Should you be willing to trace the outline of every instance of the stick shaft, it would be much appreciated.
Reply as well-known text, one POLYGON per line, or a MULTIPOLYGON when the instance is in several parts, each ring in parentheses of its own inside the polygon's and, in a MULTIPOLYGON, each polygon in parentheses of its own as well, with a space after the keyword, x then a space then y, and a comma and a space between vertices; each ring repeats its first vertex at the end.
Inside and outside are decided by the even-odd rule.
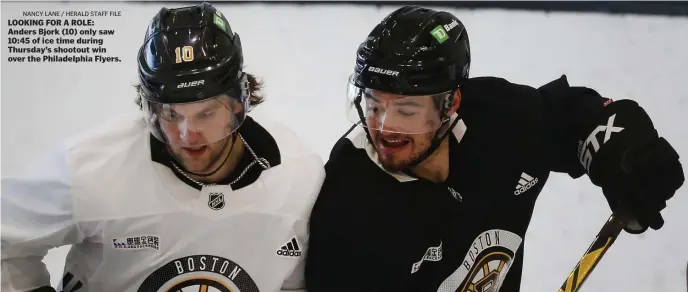
POLYGON ((611 246, 626 225, 628 221, 626 213, 622 211, 612 214, 598 233, 595 239, 586 251, 559 290, 559 292, 574 292, 578 291, 584 282, 589 276, 601 259, 611 246))

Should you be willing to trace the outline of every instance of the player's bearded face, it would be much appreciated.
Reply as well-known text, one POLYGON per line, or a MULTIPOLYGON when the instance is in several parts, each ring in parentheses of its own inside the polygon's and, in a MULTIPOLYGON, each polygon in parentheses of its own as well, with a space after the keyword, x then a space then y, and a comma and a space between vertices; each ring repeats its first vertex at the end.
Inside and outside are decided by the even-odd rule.
POLYGON ((407 167, 429 149, 432 139, 434 136, 434 132, 420 134, 406 135, 386 133, 382 133, 378 130, 373 130, 371 134, 378 152, 379 160, 383 167, 387 170, 393 172, 399 171, 407 167), (404 141, 405 145, 399 146, 390 146, 390 141, 404 141))
POLYGON ((233 128, 235 110, 231 109, 235 106, 224 99, 213 99, 208 101, 174 106, 163 109, 161 113, 162 118, 160 121, 161 127, 168 141, 168 149, 171 155, 189 171, 199 174, 209 173, 216 169, 224 160, 234 140, 230 134, 233 128))
POLYGON ((383 167, 389 171, 396 172, 407 167, 429 149, 431 142, 440 123, 440 117, 431 97, 405 97, 387 93, 373 91, 365 96, 366 100, 366 122, 374 144, 378 153, 378 158, 383 167))

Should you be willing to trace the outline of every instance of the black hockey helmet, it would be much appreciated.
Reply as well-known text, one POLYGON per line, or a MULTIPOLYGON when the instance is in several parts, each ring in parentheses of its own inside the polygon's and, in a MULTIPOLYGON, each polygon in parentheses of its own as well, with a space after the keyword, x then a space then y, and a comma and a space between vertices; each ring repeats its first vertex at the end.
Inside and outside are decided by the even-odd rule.
POLYGON ((450 13, 416 6, 405 6, 394 11, 382 20, 370 33, 364 42, 358 47, 354 71, 349 80, 347 95, 349 120, 365 127, 370 138, 370 129, 408 134, 417 134, 435 132, 434 141, 427 153, 411 165, 419 163, 432 153, 459 119, 449 123, 451 119, 447 114, 451 107, 454 94, 469 77, 471 58, 468 34, 462 22, 455 16, 450 13), (408 115, 402 107, 413 102, 422 101, 434 107, 435 115, 433 123, 428 123, 428 115, 408 115), (380 93, 395 94, 398 98, 393 101, 383 101, 375 95, 380 93))
POLYGON ((198 5, 173 9, 163 8, 154 16, 147 29, 144 42, 138 53, 138 69, 141 100, 152 134, 161 141, 171 143, 190 144, 186 146, 200 146, 223 139, 235 131, 244 120, 249 100, 249 89, 247 76, 242 72, 243 58, 241 42, 238 34, 234 33, 224 15, 212 5, 205 2, 198 5), (181 141, 197 132, 204 135, 194 141, 181 141), (224 107, 213 108, 211 120, 208 108, 213 105, 224 107))
POLYGON ((405 95, 419 95, 434 94, 456 89, 468 78, 471 58, 469 40, 465 27, 459 19, 450 13, 414 6, 405 6, 393 12, 375 27, 358 49, 353 82, 356 86, 370 88, 405 95))

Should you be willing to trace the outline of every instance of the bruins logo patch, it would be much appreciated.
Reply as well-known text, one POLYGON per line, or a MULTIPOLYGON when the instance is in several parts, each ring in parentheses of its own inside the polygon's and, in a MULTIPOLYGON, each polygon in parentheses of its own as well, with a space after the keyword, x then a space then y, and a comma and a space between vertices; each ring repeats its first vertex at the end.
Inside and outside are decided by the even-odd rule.
POLYGON ((482 232, 473 242, 465 257, 463 262, 441 285, 437 292, 494 292, 498 291, 502 284, 515 257, 515 255, 522 242, 522 238, 518 235, 508 231, 497 229, 482 232))

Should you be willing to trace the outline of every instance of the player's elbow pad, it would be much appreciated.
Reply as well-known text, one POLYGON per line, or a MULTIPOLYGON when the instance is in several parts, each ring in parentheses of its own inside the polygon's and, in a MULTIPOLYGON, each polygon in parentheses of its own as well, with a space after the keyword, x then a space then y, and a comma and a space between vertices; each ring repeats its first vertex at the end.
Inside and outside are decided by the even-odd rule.
POLYGON ((585 169, 591 181, 598 186, 614 181, 626 173, 624 166, 624 158, 628 153, 641 148, 659 137, 650 118, 644 109, 633 100, 620 100, 611 103, 605 107, 601 113, 590 126, 589 131, 585 131, 586 135, 579 140, 578 151, 578 157, 579 161, 585 169))

